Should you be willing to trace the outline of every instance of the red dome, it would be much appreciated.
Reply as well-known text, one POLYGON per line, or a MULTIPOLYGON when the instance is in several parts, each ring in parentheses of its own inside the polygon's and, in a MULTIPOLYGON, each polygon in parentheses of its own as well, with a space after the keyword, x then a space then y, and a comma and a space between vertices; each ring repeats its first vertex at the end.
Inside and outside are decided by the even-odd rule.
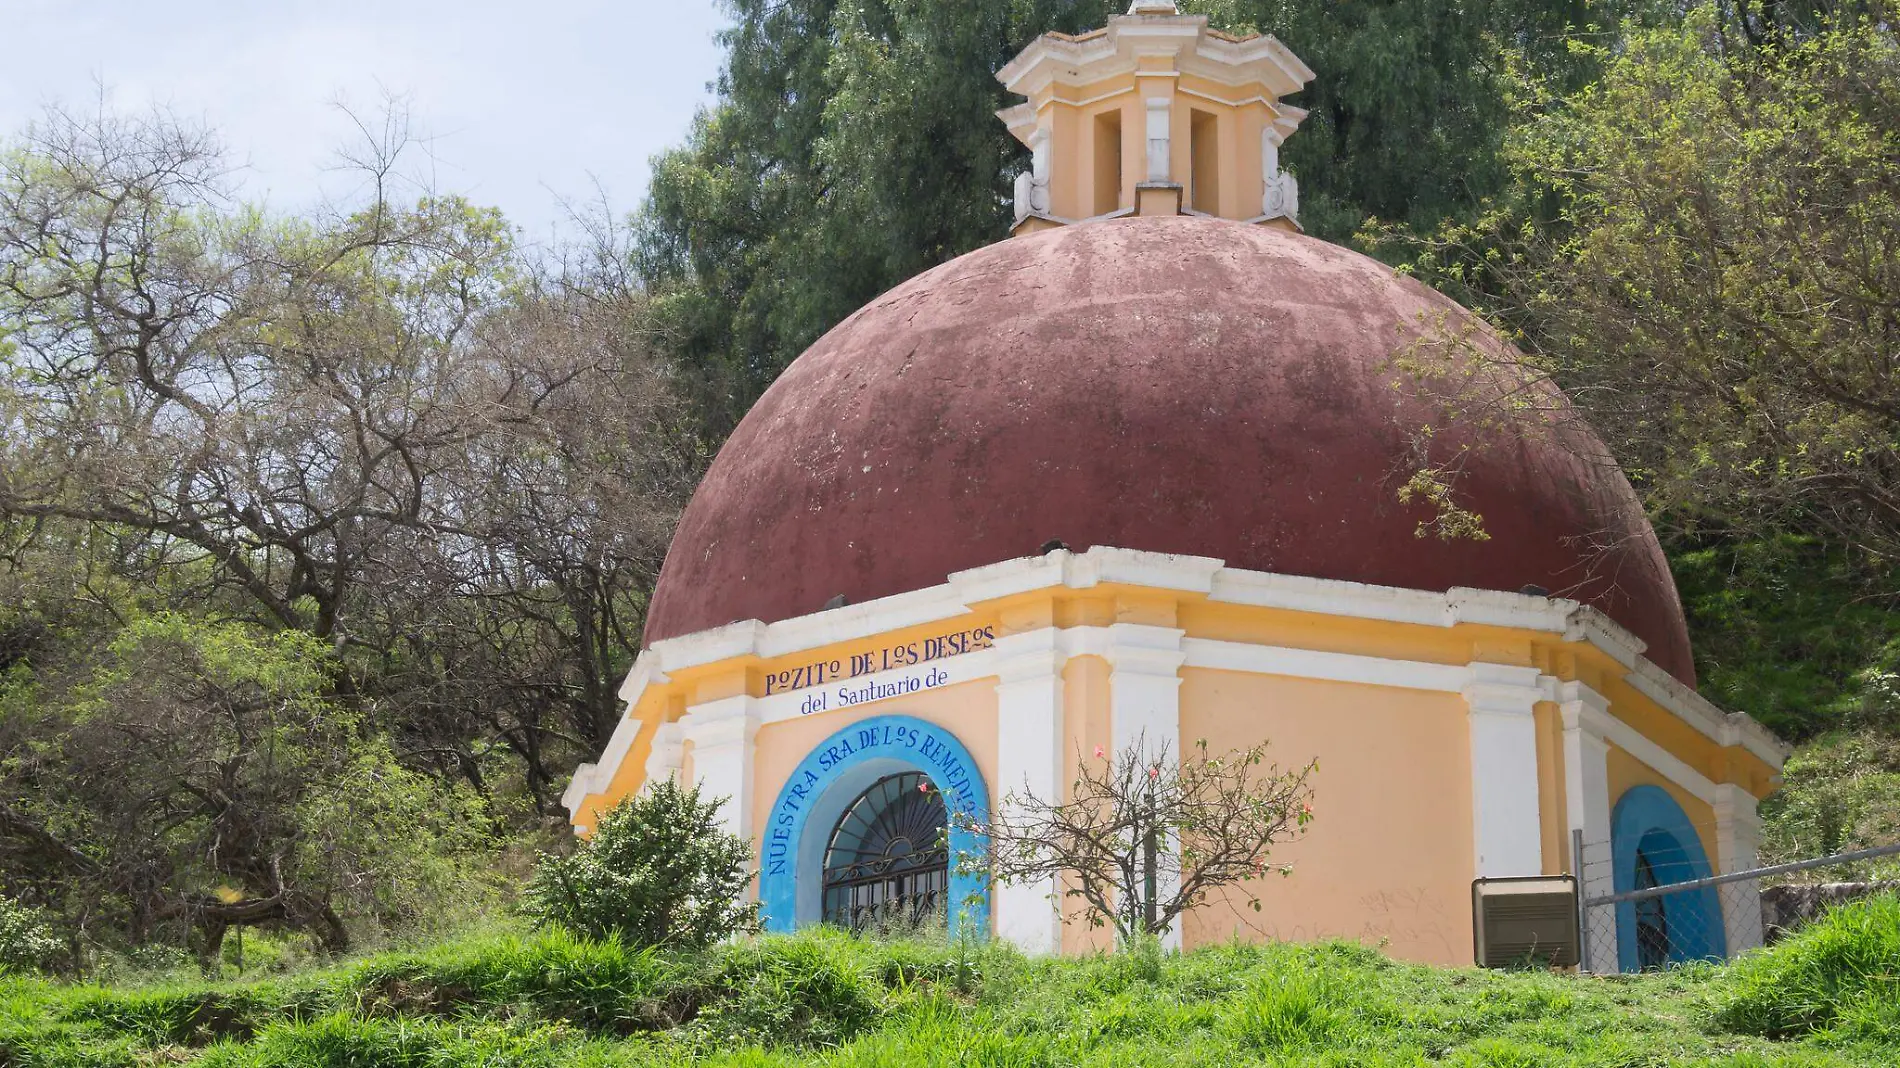
POLYGON ((1457 484, 1460 502, 1480 514, 1490 540, 1417 538, 1423 507, 1398 503, 1396 487, 1410 469, 1407 432, 1434 415, 1388 368, 1405 324, 1469 315, 1447 299, 1357 253, 1314 239, 1233 221, 1171 217, 1087 223, 1002 241, 937 267, 889 291, 829 332, 779 377, 727 441, 682 517, 650 607, 648 642, 753 618, 769 622, 818 611, 839 594, 852 604, 942 583, 950 572, 1033 554, 1054 538, 1079 551, 1095 545, 1215 557, 1233 567, 1429 590, 1463 586, 1514 591, 1531 584, 1596 605, 1648 643, 1648 656, 1679 679, 1694 684, 1685 620, 1661 550, 1626 480, 1544 434, 1475 449, 1457 484))

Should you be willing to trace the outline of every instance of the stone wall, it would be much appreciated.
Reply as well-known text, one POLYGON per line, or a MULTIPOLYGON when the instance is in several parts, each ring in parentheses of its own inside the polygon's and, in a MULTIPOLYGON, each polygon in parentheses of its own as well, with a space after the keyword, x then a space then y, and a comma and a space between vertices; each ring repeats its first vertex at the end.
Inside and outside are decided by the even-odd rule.
POLYGON ((1900 881, 1844 882, 1766 887, 1760 892, 1765 943, 1770 945, 1815 919, 1828 908, 1877 893, 1900 891, 1900 881))

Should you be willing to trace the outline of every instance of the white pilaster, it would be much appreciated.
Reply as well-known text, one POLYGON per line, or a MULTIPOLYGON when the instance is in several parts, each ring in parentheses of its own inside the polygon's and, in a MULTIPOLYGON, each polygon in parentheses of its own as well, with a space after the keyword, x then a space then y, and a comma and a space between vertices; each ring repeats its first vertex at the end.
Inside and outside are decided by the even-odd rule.
POLYGON ((1047 126, 1039 126, 1029 137, 1031 152, 1031 169, 1019 175, 1016 181, 1014 211, 1018 223, 1030 215, 1046 213, 1050 209, 1049 197, 1050 155, 1051 133, 1047 126))
POLYGON ((1123 751, 1140 739, 1148 752, 1157 752, 1164 744, 1169 752, 1179 758, 1180 667, 1185 663, 1184 630, 1137 624, 1118 623, 1109 627, 1109 642, 1106 655, 1111 667, 1110 682, 1111 731, 1115 750, 1123 751))
MULTIPOLYGON (((1165 752, 1176 762, 1182 758, 1180 735, 1180 669, 1185 662, 1184 630, 1147 625, 1118 623, 1109 627, 1110 699, 1111 731, 1115 753, 1120 754, 1139 743, 1144 755, 1165 752)), ((1179 921, 1161 939, 1164 947, 1178 950, 1182 941, 1179 921)), ((1165 878, 1156 891, 1165 901, 1179 884, 1177 879, 1165 878)), ((1178 841, 1163 847, 1178 851, 1178 841)))
MULTIPOLYGON (((998 808, 1008 805, 1009 795, 1032 796, 1044 802, 1059 802, 1063 796, 1064 689, 1062 673, 1067 657, 1061 648, 1060 632, 1051 628, 997 638, 994 649, 1002 660, 997 671, 998 757, 995 791, 998 808)), ((993 914, 996 933, 1028 954, 1055 954, 1061 949, 1061 895, 1056 878, 992 887, 993 914)))
POLYGON ((1542 874, 1542 851, 1534 706, 1541 696, 1538 669, 1482 662, 1470 663, 1471 680, 1464 689, 1469 711, 1476 874, 1481 877, 1528 876, 1542 874))
POLYGON ((743 694, 691 706, 680 722, 683 740, 692 742, 695 780, 706 799, 726 798, 722 813, 728 831, 750 842, 753 836, 752 815, 755 740, 760 720, 756 699, 743 694))
POLYGON ((1279 153, 1282 137, 1279 131, 1270 127, 1262 131, 1262 170, 1263 180, 1262 215, 1266 219, 1282 216, 1290 218, 1297 217, 1297 183, 1292 175, 1281 171, 1279 153))
POLYGON ((645 782, 651 784, 676 776, 682 767, 685 736, 682 721, 662 722, 657 728, 645 766, 645 782))
MULTIPOLYGON (((1742 787, 1727 783, 1718 785, 1714 808, 1716 820, 1719 875, 1743 871, 1757 867, 1760 829, 1756 797, 1742 787)), ((1732 956, 1763 945, 1763 935, 1759 883, 1753 880, 1721 885, 1717 890, 1722 910, 1728 953, 1732 956)))
MULTIPOLYGON (((1603 721, 1609 717, 1607 698, 1580 682, 1565 682, 1560 689, 1560 708, 1563 722, 1567 821, 1570 831, 1582 831, 1583 856, 1571 858, 1571 870, 1579 880, 1585 899, 1606 896, 1614 890, 1614 869, 1610 841, 1610 804, 1607 760, 1609 747, 1603 731, 1603 721)), ((1588 911, 1584 935, 1591 968, 1598 971, 1616 971, 1615 959, 1600 960, 1601 955, 1616 953, 1616 909, 1612 906, 1599 906, 1588 911)))
POLYGON ((1165 97, 1150 97, 1145 100, 1146 112, 1146 142, 1147 182, 1170 182, 1171 165, 1170 154, 1170 117, 1172 101, 1165 97))

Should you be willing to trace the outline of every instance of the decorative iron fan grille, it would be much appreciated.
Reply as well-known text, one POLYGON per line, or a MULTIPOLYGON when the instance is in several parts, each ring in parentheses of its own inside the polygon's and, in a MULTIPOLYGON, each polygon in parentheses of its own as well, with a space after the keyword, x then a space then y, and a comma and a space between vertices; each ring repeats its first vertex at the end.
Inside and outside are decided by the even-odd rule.
POLYGON ((850 804, 831 834, 824 862, 824 921, 854 931, 943 922, 948 886, 947 815, 940 792, 925 774, 907 771, 880 779, 850 804))

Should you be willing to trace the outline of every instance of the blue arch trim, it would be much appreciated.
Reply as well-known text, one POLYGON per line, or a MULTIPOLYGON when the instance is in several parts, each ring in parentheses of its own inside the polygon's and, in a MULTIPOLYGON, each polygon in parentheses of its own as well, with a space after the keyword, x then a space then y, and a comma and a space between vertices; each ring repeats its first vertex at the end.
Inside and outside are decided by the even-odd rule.
MULTIPOLYGON (((1713 873, 1696 830, 1678 803, 1661 787, 1645 784, 1630 788, 1618 799, 1611 820, 1614 890, 1621 893, 1636 889, 1638 847, 1644 847, 1658 886, 1708 877, 1713 873)), ((1719 898, 1713 886, 1658 898, 1669 933, 1669 964, 1725 957, 1726 936, 1719 898)), ((1639 971, 1635 902, 1617 904, 1618 960, 1622 971, 1639 971)))
MULTIPOLYGON (((762 840, 759 888, 764 928, 787 933, 797 927, 800 859, 818 854, 831 830, 827 821, 811 822, 812 811, 827 806, 838 807, 854 798, 869 783, 856 783, 851 772, 876 768, 924 771, 943 794, 948 812, 968 815, 981 826, 989 820, 989 796, 977 761, 951 731, 911 716, 885 715, 866 719, 833 734, 820 743, 793 769, 767 817, 762 840)), ((984 937, 989 931, 989 884, 984 875, 963 871, 959 859, 983 856, 987 849, 987 837, 959 828, 953 818, 950 830, 949 924, 952 935, 967 931, 984 937)), ((806 879, 821 877, 807 863, 806 879)))

